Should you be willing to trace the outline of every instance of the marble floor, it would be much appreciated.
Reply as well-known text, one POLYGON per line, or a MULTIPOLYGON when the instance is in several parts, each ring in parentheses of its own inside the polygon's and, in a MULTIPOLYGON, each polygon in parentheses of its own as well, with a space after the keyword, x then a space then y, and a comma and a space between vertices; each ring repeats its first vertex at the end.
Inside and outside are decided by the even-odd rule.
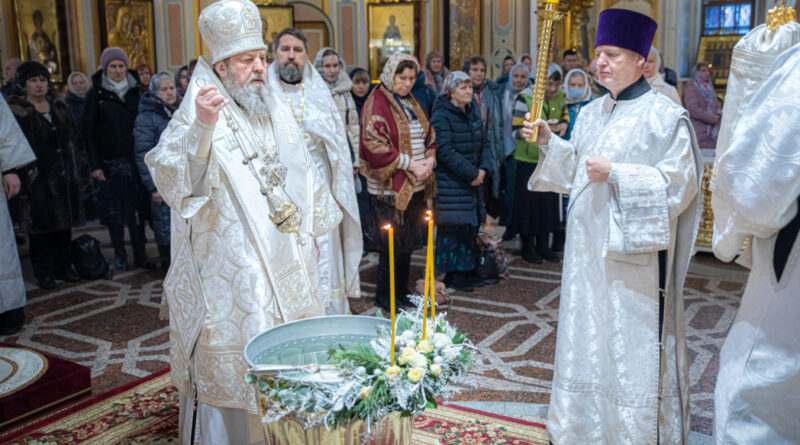
MULTIPOLYGON (((493 286, 480 288, 470 293, 450 292, 454 302, 446 312, 449 320, 465 331, 478 348, 478 359, 474 370, 453 403, 523 419, 542 422, 546 417, 555 346, 561 265, 550 263, 536 266, 526 263, 516 256, 513 241, 508 243, 510 277, 493 286)), ((26 325, 19 334, 0 340, 26 346, 88 366, 92 369, 93 393, 101 393, 165 367, 169 361, 167 322, 158 318, 161 293, 160 273, 138 269, 116 274, 112 280, 85 281, 73 284, 62 283, 52 292, 39 289, 32 278, 29 261, 23 260, 29 290, 26 325)), ((708 254, 698 254, 693 261, 687 279, 685 302, 691 385, 692 444, 709 444, 713 418, 713 389, 718 368, 719 349, 735 316, 747 275, 744 269, 721 263, 708 254)), ((361 265, 362 292, 369 298, 374 297, 377 257, 368 255, 361 265)), ((104 253, 110 258, 111 252, 106 233, 101 227, 89 226, 80 231, 92 234, 105 243, 104 253)), ((412 258, 412 279, 423 277, 424 258, 419 254, 412 258)), ((155 245, 148 245, 148 252, 155 258, 155 245)), ((365 314, 375 313, 372 307, 365 314)))

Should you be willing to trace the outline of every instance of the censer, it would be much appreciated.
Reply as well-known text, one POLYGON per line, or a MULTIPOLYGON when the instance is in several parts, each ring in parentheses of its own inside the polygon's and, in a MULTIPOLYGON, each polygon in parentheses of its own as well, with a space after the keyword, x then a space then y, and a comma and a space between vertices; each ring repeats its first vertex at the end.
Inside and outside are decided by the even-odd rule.
MULTIPOLYGON (((560 0, 545 0, 545 9, 536 11, 543 20, 543 24, 541 32, 537 57, 536 72, 531 101, 530 118, 531 123, 541 118, 545 91, 548 75, 548 69, 550 61, 550 52, 552 43, 553 31, 556 22, 562 18, 564 14, 556 9, 560 0)), ((530 143, 535 143, 538 137, 538 127, 533 127, 532 135, 525 140, 530 143)))

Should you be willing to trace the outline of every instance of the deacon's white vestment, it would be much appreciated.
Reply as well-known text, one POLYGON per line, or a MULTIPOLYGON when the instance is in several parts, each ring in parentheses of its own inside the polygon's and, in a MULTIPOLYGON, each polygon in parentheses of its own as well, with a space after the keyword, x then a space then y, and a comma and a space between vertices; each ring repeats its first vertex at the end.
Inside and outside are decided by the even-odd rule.
POLYGON ((584 107, 569 142, 553 136, 548 146, 541 146, 539 163, 528 184, 530 190, 570 194, 553 382, 546 432, 554 444, 685 444, 689 433, 689 388, 685 341, 682 289, 698 225, 701 159, 687 111, 662 94, 648 88, 643 77, 621 94, 619 102, 606 95, 584 107), (603 155, 613 162, 607 183, 589 182, 585 163, 588 158, 603 155), (663 340, 659 340, 659 250, 666 253, 663 322, 663 340))
MULTIPOLYGON (((144 158, 160 194, 173 210, 171 267, 164 283, 170 318, 170 371, 173 382, 190 402, 194 393, 201 406, 198 417, 200 432, 205 435, 204 443, 218 443, 209 438, 231 436, 232 430, 220 433, 219 428, 233 428, 248 422, 240 417, 246 412, 257 414, 254 389, 243 381, 248 368, 243 355, 244 344, 262 331, 285 322, 325 314, 319 298, 314 239, 334 229, 341 219, 341 214, 327 187, 315 187, 312 176, 313 164, 303 146, 302 134, 288 108, 280 103, 271 103, 269 116, 251 116, 231 101, 220 114, 218 122, 210 128, 196 120, 195 98, 202 85, 215 85, 226 98, 230 98, 205 58, 200 58, 180 109, 174 114, 158 145, 144 158), (264 155, 277 154, 289 173, 282 189, 302 211, 303 220, 299 235, 280 233, 270 219, 267 202, 254 175, 243 161, 242 145, 261 156, 251 161, 257 170, 266 165, 264 155)), ((182 410, 192 409, 190 403, 181 405, 182 410)), ((185 432, 183 438, 185 442, 191 432, 185 432)))
MULTIPOLYGON (((0 185, 0 313, 26 306, 26 294, 15 237, 8 207, 5 192, 0 185)), ((35 156, 27 140, 18 125, 16 120, 4 99, 0 96, 0 178, 2 173, 21 167, 35 161, 35 156)))
POLYGON ((319 250, 319 293, 327 315, 341 315, 349 313, 348 298, 360 299, 359 265, 363 249, 363 239, 354 185, 353 166, 345 129, 337 107, 324 80, 312 65, 306 62, 302 82, 294 85, 282 82, 277 72, 278 62, 270 66, 268 74, 271 92, 275 101, 282 103, 289 108, 304 132, 303 139, 314 165, 315 180, 330 189, 343 214, 341 224, 334 230, 316 239, 319 250))
MULTIPOLYGON (((749 250, 743 257, 745 264, 752 257, 752 267, 738 313, 720 353, 720 367, 715 390, 715 440, 717 444, 800 444, 800 290, 800 243, 782 246, 791 250, 780 280, 776 276, 773 260, 780 231, 797 216, 800 191, 800 50, 799 43, 778 57, 763 85, 753 96, 733 132, 729 148, 715 163, 715 181, 712 202, 715 215, 714 252, 721 260, 730 261, 739 253, 747 235, 753 235, 749 250)), ((790 238, 779 241, 789 244, 790 238)))

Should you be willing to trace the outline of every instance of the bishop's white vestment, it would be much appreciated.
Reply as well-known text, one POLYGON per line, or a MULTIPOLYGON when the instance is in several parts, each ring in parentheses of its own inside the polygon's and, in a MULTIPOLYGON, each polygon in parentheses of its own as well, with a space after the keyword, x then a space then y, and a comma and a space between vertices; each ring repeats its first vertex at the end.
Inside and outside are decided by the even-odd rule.
MULTIPOLYGON (((15 236, 4 190, 0 186, 0 313, 24 307, 26 303, 26 291, 21 269, 15 236)), ((3 173, 26 165, 37 160, 28 142, 4 99, 0 96, 0 178, 3 173)))
POLYGON ((270 87, 274 100, 288 106, 304 133, 303 139, 314 165, 315 179, 330 189, 343 214, 342 222, 337 228, 316 239, 319 250, 319 293, 327 315, 341 315, 349 313, 348 298, 360 299, 359 265, 362 257, 363 238, 354 185, 353 166, 346 131, 338 110, 327 85, 322 77, 308 61, 304 68, 302 83, 293 85, 281 81, 277 72, 277 63, 271 64, 268 73, 270 87))
POLYGON ((583 108, 569 142, 553 135, 549 145, 540 147, 540 161, 528 184, 530 190, 570 194, 559 312, 555 363, 547 426, 548 435, 554 444, 686 444, 689 432, 689 387, 685 340, 682 289, 698 226, 701 159, 687 111, 666 96, 648 88, 643 77, 614 100, 607 94, 583 108), (613 162, 609 178, 603 183, 589 182, 585 160, 602 155, 613 162), (659 251, 666 251, 663 320, 663 336, 659 340, 659 251))
MULTIPOLYGON (((232 421, 231 411, 257 413, 254 389, 243 381, 248 368, 243 355, 244 346, 251 338, 267 329, 285 322, 325 314, 319 295, 314 239, 336 228, 342 216, 328 189, 313 182, 312 162, 303 146, 302 134, 288 108, 280 103, 271 103, 269 116, 253 116, 240 109, 233 100, 221 110, 218 122, 210 128, 196 120, 195 98, 202 85, 215 85, 226 98, 230 98, 205 58, 200 58, 180 109, 174 114, 158 145, 144 158, 160 194, 173 210, 171 267, 163 285, 170 316, 170 371, 173 382, 190 403, 194 394, 201 405, 198 418, 205 443, 218 443, 207 438, 220 432, 208 429, 233 428, 248 422, 232 421), (257 171, 268 166, 265 155, 277 154, 288 172, 283 189, 303 213, 300 235, 280 233, 269 217, 267 202, 253 173, 243 161, 242 144, 250 151, 261 155, 251 161, 257 171), (210 426, 201 422, 209 418, 210 426)), ((241 442, 226 432, 231 444, 241 442)), ((187 441, 190 431, 182 435, 187 441)))
POLYGON ((791 234, 781 237, 790 222, 796 224, 800 189, 800 47, 799 43, 777 58, 769 75, 752 97, 732 134, 729 147, 716 161, 712 203, 715 214, 714 253, 723 261, 730 261, 739 253, 747 235, 752 235, 749 255, 744 255, 745 262, 752 258, 751 270, 738 313, 720 353, 720 368, 715 389, 715 415, 714 436, 717 444, 795 444, 800 443, 800 283, 800 245, 791 234), (774 259, 780 247, 790 250, 780 278, 775 271, 774 259))

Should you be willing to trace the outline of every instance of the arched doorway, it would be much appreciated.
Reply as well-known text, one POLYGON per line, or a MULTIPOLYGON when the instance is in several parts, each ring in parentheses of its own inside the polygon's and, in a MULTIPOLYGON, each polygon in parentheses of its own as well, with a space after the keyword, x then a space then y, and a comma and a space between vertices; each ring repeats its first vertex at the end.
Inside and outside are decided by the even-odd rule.
POLYGON ((335 47, 333 28, 331 21, 323 11, 314 5, 306 2, 299 1, 290 3, 294 9, 294 21, 295 27, 304 33, 308 41, 308 49, 309 59, 313 61, 313 59, 319 50, 324 47, 335 47))

